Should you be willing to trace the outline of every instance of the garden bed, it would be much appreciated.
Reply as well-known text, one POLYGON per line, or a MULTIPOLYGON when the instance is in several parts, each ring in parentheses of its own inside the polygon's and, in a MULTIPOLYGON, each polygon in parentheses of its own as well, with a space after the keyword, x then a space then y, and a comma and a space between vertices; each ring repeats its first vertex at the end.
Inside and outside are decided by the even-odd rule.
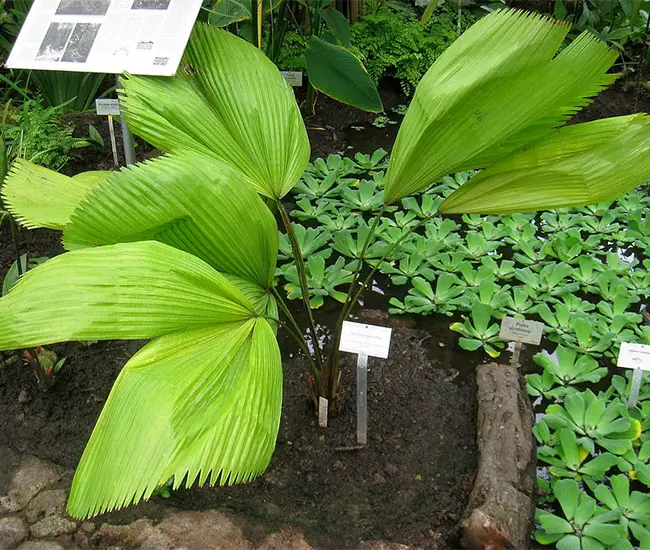
MULTIPOLYGON (((389 297, 405 298, 407 287, 390 287, 389 296, 373 296, 360 314, 364 321, 395 326, 391 357, 385 361, 371 359, 369 378, 370 443, 366 449, 354 450, 354 362, 347 356, 343 364, 344 412, 325 430, 319 429, 306 395, 306 368, 287 341, 282 342, 285 373, 283 414, 277 448, 268 472, 261 479, 249 485, 229 488, 180 490, 167 501, 154 497, 164 510, 168 505, 190 510, 216 509, 245 519, 243 529, 254 545, 262 542, 268 534, 284 525, 294 525, 316 548, 355 548, 363 540, 378 539, 443 550, 460 547, 459 524, 469 497, 477 464, 474 368, 483 361, 483 354, 460 351, 455 334, 448 330, 449 323, 459 317, 397 322, 386 314, 389 297)), ((75 343, 53 346, 60 357, 68 357, 55 386, 46 393, 39 392, 30 369, 17 362, 0 370, 0 437, 19 453, 38 456, 70 469, 76 465, 118 371, 142 343, 106 342, 87 346, 75 343)), ((356 151, 372 125, 372 116, 349 110, 323 98, 317 105, 318 114, 306 120, 311 135, 318 156, 335 151, 356 151)), ((605 93, 582 117, 624 114, 650 108, 649 96, 644 93, 637 100, 617 87, 605 93)), ((48 231, 25 232, 20 250, 32 256, 52 255, 62 252, 57 234, 48 231)), ((147 504, 99 518, 98 522, 129 523, 142 516, 163 513, 147 504)), ((14 257, 7 225, 0 228, 0 277, 4 275, 14 257)), ((67 169, 71 172, 110 167, 110 150, 101 157, 90 155, 67 169)), ((318 316, 323 327, 333 326, 333 319, 328 311, 318 316)), ((523 355, 526 368, 531 368, 531 348, 523 355)), ((389 291, 389 278, 380 279, 378 287, 389 291)), ((145 158, 153 153, 141 145, 138 157, 145 158)), ((397 124, 376 131, 390 135, 397 124)), ((381 144, 379 135, 372 134, 373 148, 381 144)), ((556 345, 546 343, 545 348, 551 352, 556 345)), ((95 117, 83 117, 84 124, 95 117)))

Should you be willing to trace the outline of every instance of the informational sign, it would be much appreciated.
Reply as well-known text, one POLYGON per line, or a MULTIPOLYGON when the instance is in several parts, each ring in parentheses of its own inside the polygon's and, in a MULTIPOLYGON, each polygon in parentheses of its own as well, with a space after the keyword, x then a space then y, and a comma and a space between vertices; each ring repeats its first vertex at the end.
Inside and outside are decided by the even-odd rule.
POLYGON ((7 62, 8 68, 110 73, 118 74, 124 72, 138 74, 172 76, 176 72, 203 0, 34 0, 31 8, 7 62))
POLYGON ((115 116, 119 116, 120 112, 119 99, 96 99, 96 114, 102 116, 106 116, 110 115, 115 116))
POLYGON ((284 77, 287 82, 293 87, 301 87, 303 83, 303 73, 300 71, 281 71, 281 73, 284 77))
POLYGON ((650 371, 650 345, 630 343, 621 343, 617 364, 617 366, 625 368, 650 371))
POLYGON ((344 321, 342 328, 339 350, 352 353, 382 358, 388 357, 392 329, 384 327, 376 326, 344 321))
POLYGON ((539 322, 517 319, 513 317, 504 317, 501 324, 499 336, 502 340, 509 341, 519 342, 528 344, 539 345, 542 339, 544 324, 539 322))

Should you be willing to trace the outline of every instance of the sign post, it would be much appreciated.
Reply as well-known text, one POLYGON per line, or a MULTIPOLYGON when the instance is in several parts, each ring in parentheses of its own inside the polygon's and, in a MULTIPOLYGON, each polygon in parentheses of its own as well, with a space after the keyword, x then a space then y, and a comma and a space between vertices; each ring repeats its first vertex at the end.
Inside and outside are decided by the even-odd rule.
POLYGON ((627 407, 632 408, 637 404, 641 384, 643 371, 650 371, 650 345, 638 344, 624 342, 621 345, 617 362, 617 366, 634 370, 627 407))
POLYGON ((368 385, 367 381, 368 365, 368 356, 383 358, 388 358, 392 329, 388 328, 344 321, 340 341, 339 350, 358 354, 357 361, 357 444, 364 447, 367 443, 368 416, 367 405, 368 385))
POLYGON ((115 131, 113 121, 113 116, 120 114, 119 105, 119 101, 116 99, 98 99, 95 101, 96 107, 96 114, 99 116, 107 116, 108 120, 110 137, 114 163, 116 167, 119 166, 119 161, 116 143, 115 131))
POLYGON ((519 367, 519 360, 523 342, 524 343, 535 345, 540 345, 543 333, 544 324, 539 322, 524 320, 506 316, 502 321, 500 329, 499 336, 502 340, 515 342, 515 348, 511 360, 511 366, 519 367))
MULTIPOLYGON (((120 74, 124 72, 141 75, 173 76, 176 72, 196 18, 203 0, 44 0, 34 0, 6 64, 8 68, 120 74)), ((125 120, 122 116, 120 120, 122 130, 126 164, 135 163, 134 140, 125 120)), ((109 118, 114 157, 116 158, 112 120, 109 118)), ((106 113, 110 118, 116 113, 106 113)))

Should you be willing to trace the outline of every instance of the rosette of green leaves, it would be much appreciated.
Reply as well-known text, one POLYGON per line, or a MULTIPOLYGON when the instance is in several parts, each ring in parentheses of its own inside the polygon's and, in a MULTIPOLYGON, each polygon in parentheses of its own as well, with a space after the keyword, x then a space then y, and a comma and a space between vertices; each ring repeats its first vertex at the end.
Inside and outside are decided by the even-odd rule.
POLYGON ((535 539, 540 543, 546 545, 555 544, 558 550, 594 550, 619 549, 617 545, 623 542, 625 538, 625 530, 618 521, 619 517, 618 511, 607 510, 598 506, 593 498, 581 491, 577 482, 571 479, 558 480, 553 486, 553 491, 555 495, 563 513, 563 518, 545 510, 537 509, 535 518, 540 527, 535 533, 535 539))
POLYGON ((550 431, 547 421, 548 417, 544 417, 544 420, 538 423, 533 430, 534 435, 540 444, 538 448, 538 458, 549 465, 549 473, 555 477, 582 479, 602 479, 605 475, 617 462, 617 457, 608 451, 590 458, 590 451, 580 444, 576 435, 570 428, 561 428, 554 433, 550 431))
POLYGON ((545 421, 552 429, 570 428, 579 438, 579 444, 592 454, 596 452, 596 445, 613 453, 621 455, 631 448, 633 440, 641 436, 641 425, 639 421, 629 417, 626 413, 626 408, 624 403, 616 399, 610 400, 597 396, 589 390, 573 393, 565 398, 563 405, 551 404, 546 409, 545 421))
MULTIPOLYGON (((650 525, 650 495, 637 491, 630 491, 630 481, 627 475, 620 474, 609 477, 609 487, 605 484, 598 485, 594 491, 594 495, 607 510, 620 513, 620 522, 629 537, 630 535, 639 542, 641 548, 650 548, 650 533, 648 529, 650 525)), ((628 540, 626 546, 617 546, 617 548, 625 548, 632 550, 632 545, 628 540)))
POLYGON ((470 316, 465 319, 462 323, 453 323, 450 327, 451 330, 460 334, 459 343, 460 347, 469 351, 475 351, 482 347, 490 357, 495 358, 501 354, 500 349, 505 348, 505 343, 499 339, 498 335, 500 328, 498 324, 490 322, 492 318, 492 308, 488 305, 480 303, 472 304, 470 316))

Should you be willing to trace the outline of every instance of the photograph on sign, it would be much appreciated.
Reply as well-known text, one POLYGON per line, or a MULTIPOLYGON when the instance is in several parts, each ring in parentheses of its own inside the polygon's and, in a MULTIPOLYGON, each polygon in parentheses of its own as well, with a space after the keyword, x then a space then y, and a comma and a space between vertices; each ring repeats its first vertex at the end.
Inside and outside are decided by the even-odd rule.
POLYGON ((56 15, 105 15, 112 0, 60 0, 59 4, 56 11, 56 15))
POLYGON ((86 61, 102 24, 79 23, 81 24, 76 24, 62 58, 62 62, 69 62, 82 63, 86 61))
POLYGON ((6 63, 7 68, 109 73, 117 74, 128 72, 133 74, 170 76, 176 73, 194 23, 202 4, 202 0, 34 0, 6 63))
POLYGON ((150 10, 164 10, 168 9, 171 0, 134 0, 133 4, 131 9, 135 10, 139 9, 150 10))

